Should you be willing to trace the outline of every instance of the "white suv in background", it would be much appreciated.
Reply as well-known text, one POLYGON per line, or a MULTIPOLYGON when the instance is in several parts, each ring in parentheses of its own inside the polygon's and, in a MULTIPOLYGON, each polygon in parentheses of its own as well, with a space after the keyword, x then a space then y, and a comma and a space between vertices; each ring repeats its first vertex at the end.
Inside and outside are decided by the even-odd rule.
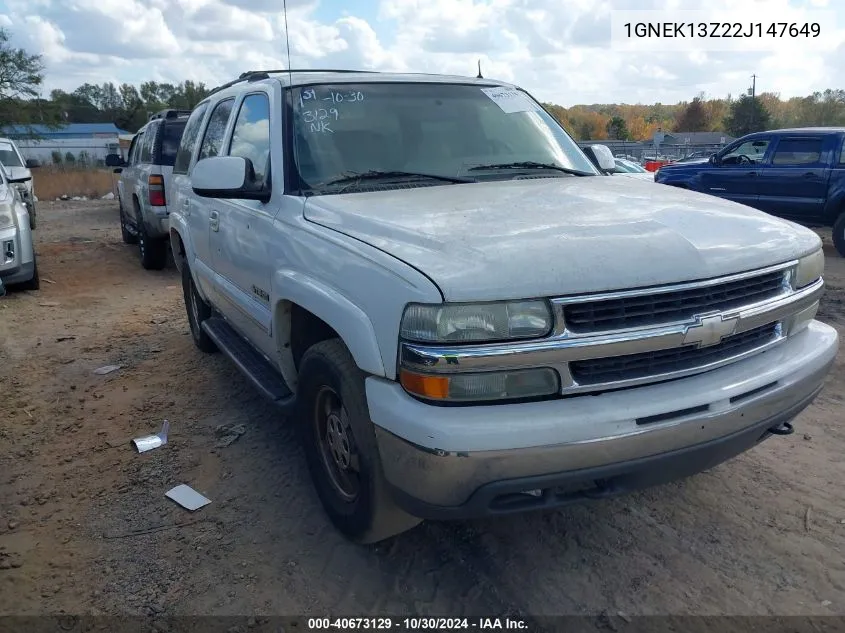
POLYGON ((150 270, 160 270, 166 266, 169 246, 168 218, 172 209, 171 200, 172 172, 178 146, 190 111, 168 109, 151 116, 149 122, 139 129, 131 143, 126 162, 117 153, 106 156, 106 165, 114 168, 114 172, 120 174, 117 185, 122 238, 125 244, 138 244, 141 263, 144 268, 150 270))
POLYGON ((41 163, 34 159, 25 159, 14 141, 8 138, 0 138, 0 163, 5 169, 9 184, 18 191, 20 197, 28 212, 30 227, 33 231, 36 227, 36 211, 35 207, 36 197, 31 169, 39 167, 41 163))
MULTIPOLYGON (((422 520, 497 515, 602 498, 700 472, 769 438, 792 433, 791 420, 817 396, 839 347, 836 330, 814 319, 824 287, 822 243, 814 232, 729 201, 637 180, 602 175, 553 117, 517 86, 480 78, 328 71, 250 72, 213 92, 190 114, 175 162, 171 242, 182 276, 188 319, 195 343, 203 352, 223 351, 299 430, 316 490, 333 524, 356 542, 377 542, 422 520)), ((602 171, 616 167, 604 146, 596 157, 602 171)))

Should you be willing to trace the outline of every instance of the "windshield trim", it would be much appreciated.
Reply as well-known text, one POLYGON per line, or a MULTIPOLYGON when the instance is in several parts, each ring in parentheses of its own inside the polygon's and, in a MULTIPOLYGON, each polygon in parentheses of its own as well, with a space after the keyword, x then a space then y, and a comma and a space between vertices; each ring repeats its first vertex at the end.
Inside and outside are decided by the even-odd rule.
POLYGON ((380 81, 375 80, 359 81, 339 81, 324 79, 326 80, 305 82, 294 85, 282 85, 284 115, 283 120, 283 143, 285 156, 290 158, 284 161, 284 195, 291 195, 299 197, 309 196, 309 190, 304 186, 295 163, 293 111, 294 91, 313 86, 323 86, 337 84, 361 85, 372 84, 431 85, 443 85, 485 88, 510 88, 520 91, 543 111, 567 138, 571 141, 574 151, 580 153, 587 164, 595 173, 590 175, 600 176, 599 172, 572 136, 543 103, 521 87, 511 84, 493 82, 463 81, 380 81))

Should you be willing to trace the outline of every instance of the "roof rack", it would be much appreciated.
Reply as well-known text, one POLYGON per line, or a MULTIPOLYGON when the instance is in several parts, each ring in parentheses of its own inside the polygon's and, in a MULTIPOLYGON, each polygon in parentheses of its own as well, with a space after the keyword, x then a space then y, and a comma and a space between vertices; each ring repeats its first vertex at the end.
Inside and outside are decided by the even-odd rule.
POLYGON ((171 109, 166 109, 159 112, 155 113, 150 116, 148 120, 151 121, 155 119, 170 119, 177 118, 181 116, 189 116, 192 112, 191 110, 171 109))
POLYGON ((209 94, 210 95, 242 82, 252 82, 267 79, 273 74, 315 73, 364 73, 377 74, 377 71, 372 71, 348 69, 274 69, 270 70, 257 70, 244 72, 236 79, 223 84, 213 89, 209 94))

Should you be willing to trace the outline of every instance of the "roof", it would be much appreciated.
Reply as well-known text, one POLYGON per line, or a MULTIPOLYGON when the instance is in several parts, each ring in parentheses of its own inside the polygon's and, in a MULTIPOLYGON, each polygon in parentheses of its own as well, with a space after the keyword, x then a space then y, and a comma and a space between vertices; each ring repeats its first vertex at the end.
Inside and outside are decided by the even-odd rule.
POLYGON ((112 123, 72 123, 53 128, 46 125, 28 125, 22 124, 14 125, 10 125, 3 128, 3 133, 13 136, 28 136, 33 133, 40 136, 73 135, 112 134, 127 134, 112 123))
POLYGON ((845 133, 845 127, 807 127, 803 128, 792 128, 769 130, 758 132, 758 134, 767 133, 805 134, 808 133, 845 133))
POLYGON ((476 77, 418 73, 393 73, 335 70, 324 71, 316 70, 297 70, 290 73, 284 69, 277 71, 264 71, 267 76, 261 78, 260 71, 253 71, 258 77, 249 82, 245 77, 215 89, 222 91, 232 86, 237 87, 246 83, 261 84, 270 81, 278 81, 284 86, 300 86, 318 83, 442 83, 466 84, 493 87, 517 87, 512 84, 492 79, 480 79, 476 77))

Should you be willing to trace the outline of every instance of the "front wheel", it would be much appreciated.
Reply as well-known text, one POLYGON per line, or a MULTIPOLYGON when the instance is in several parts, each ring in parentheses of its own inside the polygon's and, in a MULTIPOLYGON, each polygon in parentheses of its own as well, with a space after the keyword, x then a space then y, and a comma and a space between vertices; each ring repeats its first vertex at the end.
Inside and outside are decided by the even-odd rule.
POLYGON ((316 344, 306 351, 301 361, 299 379, 300 425, 304 450, 313 482, 324 509, 335 527, 353 541, 364 544, 374 543, 410 529, 422 521, 397 508, 390 495, 384 477, 372 422, 369 417, 364 385, 364 376, 344 344, 338 339, 330 339, 316 344))
POLYGON ((37 260, 34 259, 33 264, 33 275, 28 281, 21 283, 18 287, 22 290, 28 290, 35 291, 40 289, 40 279, 37 264, 37 260))
POLYGON ((833 225, 832 232, 832 240, 835 248, 841 257, 845 257, 845 211, 843 211, 837 218, 833 225))
POLYGON ((123 243, 132 245, 137 244, 138 239, 137 236, 130 232, 127 227, 127 224, 121 200, 119 198, 119 214, 121 229, 121 234, 123 243))

